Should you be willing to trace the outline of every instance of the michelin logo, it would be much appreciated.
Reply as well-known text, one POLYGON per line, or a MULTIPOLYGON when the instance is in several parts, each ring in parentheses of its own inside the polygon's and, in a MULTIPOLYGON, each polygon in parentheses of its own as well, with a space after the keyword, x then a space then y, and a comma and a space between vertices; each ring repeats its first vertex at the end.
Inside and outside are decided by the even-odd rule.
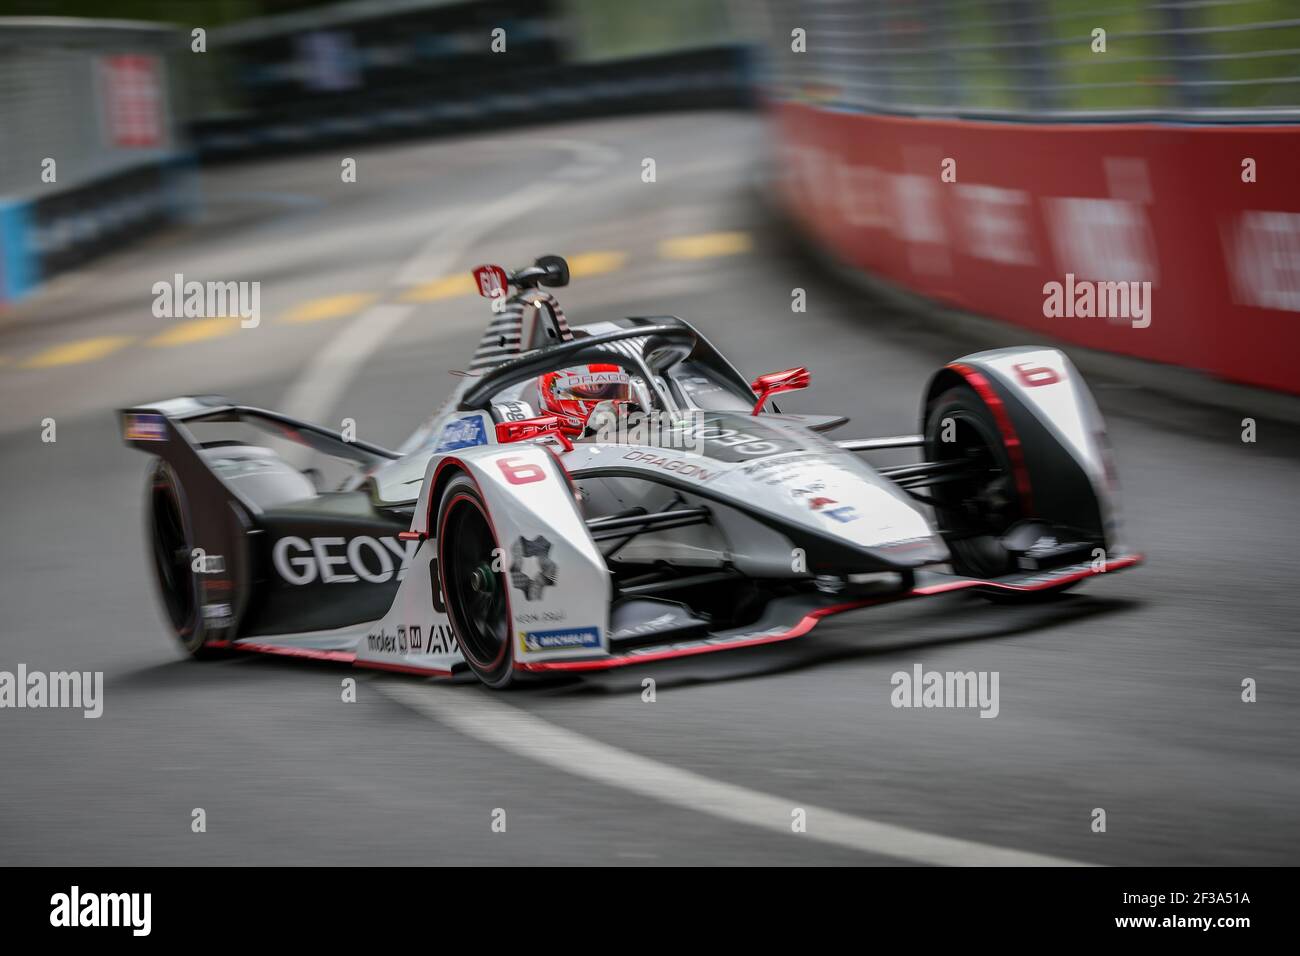
POLYGON ((541 631, 521 632, 521 642, 525 651, 536 651, 575 648, 600 648, 600 635, 598 629, 590 627, 588 628, 571 628, 541 631))
POLYGON ((486 444, 487 442, 482 419, 478 416, 468 416, 449 423, 443 429, 439 443, 435 450, 439 452, 486 444))

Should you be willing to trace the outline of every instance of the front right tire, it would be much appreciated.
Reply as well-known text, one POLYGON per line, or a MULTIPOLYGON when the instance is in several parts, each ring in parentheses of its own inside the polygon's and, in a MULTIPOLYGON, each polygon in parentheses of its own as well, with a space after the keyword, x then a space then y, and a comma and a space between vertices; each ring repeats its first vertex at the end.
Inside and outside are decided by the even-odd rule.
MULTIPOLYGON (((1017 571, 1014 554, 1003 545, 1002 536, 1018 521, 1031 517, 1016 485, 1012 462, 996 418, 981 397, 967 385, 956 385, 937 396, 927 407, 924 437, 928 461, 965 461, 969 467, 965 479, 934 486, 932 494, 939 526, 945 531, 955 573, 976 578, 994 578, 1017 571), (943 441, 946 432, 952 441, 943 441)), ((981 595, 997 603, 1029 603, 1050 599, 1073 587, 1073 582, 1033 591, 1014 591, 991 587, 978 589, 981 595)))

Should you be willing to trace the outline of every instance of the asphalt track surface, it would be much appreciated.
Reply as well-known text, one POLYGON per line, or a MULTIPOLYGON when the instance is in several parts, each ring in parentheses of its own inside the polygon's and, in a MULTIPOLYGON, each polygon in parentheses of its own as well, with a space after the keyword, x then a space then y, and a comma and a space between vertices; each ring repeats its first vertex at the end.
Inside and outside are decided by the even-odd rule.
POLYGON ((1240 416, 1180 404, 1126 382, 1095 383, 1117 453, 1131 540, 1149 556, 1146 567, 1094 581, 1060 602, 1016 609, 957 594, 837 617, 799 641, 493 695, 469 680, 444 684, 250 655, 207 665, 183 659, 164 631, 146 567, 140 519, 146 458, 121 446, 110 409, 138 400, 212 391, 270 407, 291 406, 329 424, 356 418, 360 437, 394 446, 432 409, 470 353, 488 316, 481 299, 461 296, 403 305, 402 289, 490 260, 518 266, 540 253, 624 252, 627 260, 562 292, 571 321, 670 311, 693 320, 749 374, 805 363, 814 386, 787 403, 795 410, 850 414, 843 437, 914 431, 922 381, 938 365, 974 348, 942 325, 862 299, 815 268, 754 198, 766 148, 755 118, 723 113, 639 117, 273 160, 206 172, 207 213, 198 223, 149 239, 63 278, 0 322, 1 668, 104 670, 105 713, 96 721, 71 711, 0 710, 0 864, 883 863, 1072 861, 1105 864, 1278 864, 1294 862, 1299 787, 1295 435, 1262 420, 1256 444, 1240 441, 1240 416), (151 316, 151 284, 174 275, 262 281, 262 326, 169 349, 142 344, 171 321, 151 316), (925 669, 1000 672, 1000 715, 891 707, 891 673, 925 669), (23 358, 70 340, 115 336, 133 342, 97 360, 27 369, 23 358), (659 255, 663 238, 742 231, 753 245, 681 260, 659 255), (319 322, 278 321, 302 302, 356 292, 379 294, 366 310, 319 322), (340 156, 358 158, 358 183, 339 182, 340 156), (359 676, 359 702, 342 703, 340 684, 359 676), (808 313, 791 314, 791 288, 807 290, 808 313), (1242 679, 1258 681, 1258 702, 1241 702, 1242 679), (191 810, 206 810, 207 833, 191 833, 191 810), (57 420, 57 442, 42 443, 40 421, 57 420), (807 809, 807 833, 791 832, 793 809, 807 809), (643 158, 656 159, 657 183, 641 182, 643 158), (642 702, 642 678, 657 680, 657 701, 642 702), (1106 809, 1106 833, 1091 831, 1093 808, 1106 809), (493 808, 506 810, 506 833, 491 829, 493 808))

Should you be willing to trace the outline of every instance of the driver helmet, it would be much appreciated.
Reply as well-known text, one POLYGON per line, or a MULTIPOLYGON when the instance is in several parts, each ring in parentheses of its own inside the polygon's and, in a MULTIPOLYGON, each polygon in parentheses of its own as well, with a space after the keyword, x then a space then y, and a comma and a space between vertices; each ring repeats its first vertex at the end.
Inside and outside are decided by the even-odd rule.
POLYGON ((580 432, 585 426, 588 418, 599 403, 604 401, 631 402, 630 377, 625 370, 615 364, 593 364, 549 372, 538 379, 538 389, 541 405, 550 413, 559 416, 571 428, 580 432))

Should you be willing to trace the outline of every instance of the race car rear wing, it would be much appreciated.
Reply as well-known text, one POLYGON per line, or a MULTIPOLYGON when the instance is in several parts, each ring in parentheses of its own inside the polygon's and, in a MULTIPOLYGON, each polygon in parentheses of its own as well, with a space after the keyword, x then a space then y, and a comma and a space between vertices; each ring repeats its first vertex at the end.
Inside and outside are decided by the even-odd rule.
POLYGON ((236 404, 220 396, 185 396, 119 410, 125 444, 147 452, 157 452, 150 443, 165 440, 164 420, 174 423, 213 422, 235 422, 249 424, 320 453, 370 466, 402 457, 399 453, 358 439, 348 440, 341 433, 269 410, 236 404))
POLYGON ((399 577, 398 560, 403 572, 410 556, 396 536, 410 525, 410 510, 377 507, 366 489, 320 492, 311 477, 264 445, 200 441, 190 427, 198 423, 245 423, 328 456, 353 462, 363 469, 401 456, 370 443, 346 440, 340 433, 263 409, 237 405, 217 396, 175 398, 121 409, 119 415, 124 443, 164 462, 152 475, 170 472, 179 502, 185 545, 199 559, 214 563, 211 571, 195 567, 196 600, 213 640, 228 641, 246 637, 348 627, 380 617, 391 605, 399 577), (357 574, 343 575, 353 586, 338 587, 325 580, 340 563, 349 561, 346 548, 361 540, 372 562, 363 581, 357 574), (319 574, 302 570, 316 560, 329 563, 319 574))

